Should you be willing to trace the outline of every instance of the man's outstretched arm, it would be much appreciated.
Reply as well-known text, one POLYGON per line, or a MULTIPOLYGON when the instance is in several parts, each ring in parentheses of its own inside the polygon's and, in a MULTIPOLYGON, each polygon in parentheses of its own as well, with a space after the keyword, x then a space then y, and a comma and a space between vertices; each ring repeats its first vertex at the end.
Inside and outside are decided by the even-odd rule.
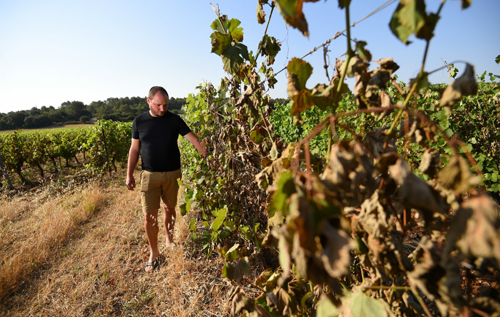
POLYGON ((198 140, 197 136, 192 132, 190 132, 184 136, 198 151, 203 157, 206 157, 207 153, 207 151, 206 151, 198 140))
POLYGON ((140 150, 140 140, 138 139, 132 139, 131 146, 129 152, 128 162, 127 167, 127 172, 126 185, 129 190, 134 190, 136 185, 135 180, 133 174, 138 161, 140 150))

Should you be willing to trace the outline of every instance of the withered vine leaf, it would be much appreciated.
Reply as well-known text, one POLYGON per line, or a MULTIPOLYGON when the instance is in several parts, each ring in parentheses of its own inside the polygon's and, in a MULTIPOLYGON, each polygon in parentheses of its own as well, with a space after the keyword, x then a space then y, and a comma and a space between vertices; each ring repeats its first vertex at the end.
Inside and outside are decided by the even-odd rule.
POLYGON ((441 184, 445 188, 453 190, 456 193, 462 193, 466 191, 471 187, 479 184, 481 178, 478 176, 473 176, 472 172, 470 171, 470 167, 466 160, 462 157, 454 156, 446 166, 446 167, 441 170, 438 175, 438 180, 441 184))
POLYGON ((257 20, 259 24, 261 24, 265 23, 265 20, 266 14, 263 8, 263 4, 267 3, 267 0, 266 1, 258 0, 257 3, 257 10, 256 16, 257 14, 257 20))
POLYGON ((419 211, 422 215, 427 225, 429 225, 433 218, 434 213, 442 214, 446 213, 448 207, 444 202, 441 196, 429 185, 424 181, 415 175, 410 169, 407 162, 402 158, 401 157, 392 165, 388 166, 388 173, 390 178, 394 180, 398 187, 398 194, 401 198, 404 205, 408 208, 413 208, 419 211))
POLYGON ((274 161, 271 165, 266 167, 259 173, 255 175, 255 179, 258 184, 260 188, 265 189, 274 184, 281 172, 282 172, 290 168, 295 150, 296 144, 291 142, 283 152, 280 158, 274 161))
POLYGON ((496 262, 497 269, 500 264, 500 226, 497 209, 491 199, 485 196, 480 196, 469 199, 461 205, 451 223, 446 235, 446 242, 442 254, 441 264, 446 270, 445 278, 441 282, 440 292, 443 297, 455 305, 460 309, 464 304, 464 299, 462 294, 460 285, 461 279, 459 262, 466 261, 479 267, 484 259, 491 259, 496 262))
POLYGON ((414 263, 414 270, 409 273, 409 278, 412 284, 422 290, 426 296, 433 300, 440 298, 439 291, 439 282, 443 277, 445 273, 444 269, 440 264, 441 257, 440 252, 436 245, 427 237, 423 237, 415 251, 414 250, 410 257, 414 263))
POLYGON ((461 1, 462 3, 462 9, 465 9, 469 7, 472 1, 473 0, 463 0, 461 1))
POLYGON ((351 78, 355 76, 357 72, 358 73, 361 73, 369 68, 369 63, 365 61, 358 56, 356 56, 358 55, 354 56, 350 59, 348 64, 343 62, 342 67, 342 72, 346 72, 346 75, 351 78))
POLYGON ((302 34, 308 37, 309 36, 308 25, 302 10, 303 4, 305 2, 316 2, 319 0, 276 0, 275 2, 280 12, 287 24, 297 29, 302 32, 302 34))
POLYGON ((223 277, 240 282, 243 277, 243 275, 248 273, 250 268, 248 262, 248 257, 238 260, 233 266, 229 263, 225 263, 222 271, 223 277))
POLYGON ((440 159, 440 154, 438 150, 432 150, 426 149, 423 155, 422 160, 419 166, 418 170, 432 178, 436 175, 439 167, 440 159))
MULTIPOLYGON (((388 128, 379 129, 367 132, 364 140, 363 141, 376 157, 378 157, 384 153, 384 145, 386 142, 387 132, 388 128)), ((396 142, 394 138, 390 137, 388 141, 386 146, 385 153, 397 152, 396 146, 396 142)))
MULTIPOLYGON (((322 84, 318 84, 312 91, 306 88, 306 83, 312 72, 312 68, 310 64, 300 59, 294 58, 288 65, 288 81, 287 88, 288 94, 293 103, 291 111, 291 115, 300 121, 302 112, 315 105, 324 111, 330 107, 334 107, 337 97, 336 87, 329 86, 322 84)), ((345 93, 348 87, 342 84, 340 94, 345 93)))
POLYGON ((467 63, 464 73, 457 79, 446 88, 441 97, 440 102, 440 107, 446 107, 451 108, 464 96, 472 95, 476 95, 478 90, 478 85, 475 78, 475 74, 473 66, 467 63))
POLYGON ((360 193, 360 186, 362 183, 368 192, 373 192, 375 189, 375 182, 372 177, 373 167, 372 159, 366 153, 362 145, 355 142, 351 143, 347 142, 340 142, 332 146, 329 162, 321 177, 326 187, 333 192, 340 192, 344 195, 341 199, 343 204, 347 206, 354 206, 359 203, 358 196, 360 193))
POLYGON ((254 311, 255 307, 254 301, 245 296, 241 293, 236 293, 238 294, 235 294, 231 303, 231 312, 233 316, 240 316, 245 310, 249 312, 254 311))
POLYGON ((447 239, 447 250, 451 251, 455 248, 459 249, 462 254, 468 257, 479 258, 491 258, 495 260, 500 267, 500 221, 498 213, 492 200, 485 196, 478 196, 470 199, 462 204, 450 226, 447 239))
POLYGON ((262 272, 261 275, 255 280, 254 284, 260 288, 265 292, 268 292, 274 289, 275 289, 278 284, 278 280, 281 275, 281 274, 271 271, 273 270, 269 268, 262 272))
MULTIPOLYGON (((231 46, 231 39, 230 35, 220 32, 215 32, 211 34, 212 42, 212 52, 220 56, 225 49, 230 46, 231 46)), ((214 23, 214 24, 219 23, 217 19, 214 23)))
POLYGON ((350 250, 354 248, 355 245, 353 240, 349 237, 345 231, 336 229, 327 222, 324 222, 322 243, 320 245, 322 249, 317 250, 316 259, 320 259, 324 268, 332 278, 339 278, 348 272, 348 269, 351 262, 350 254, 350 250))

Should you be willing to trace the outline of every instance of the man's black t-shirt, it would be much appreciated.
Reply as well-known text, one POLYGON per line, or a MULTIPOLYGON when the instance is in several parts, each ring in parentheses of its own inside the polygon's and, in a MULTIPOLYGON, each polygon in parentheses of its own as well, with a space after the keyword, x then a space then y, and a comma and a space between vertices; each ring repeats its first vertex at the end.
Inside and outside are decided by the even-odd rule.
POLYGON ((179 116, 168 111, 161 117, 153 117, 148 111, 136 117, 133 122, 132 139, 140 139, 141 148, 142 169, 147 171, 156 172, 167 172, 176 170, 181 167, 180 154, 177 141, 179 135, 184 136, 191 131, 185 122, 179 116))

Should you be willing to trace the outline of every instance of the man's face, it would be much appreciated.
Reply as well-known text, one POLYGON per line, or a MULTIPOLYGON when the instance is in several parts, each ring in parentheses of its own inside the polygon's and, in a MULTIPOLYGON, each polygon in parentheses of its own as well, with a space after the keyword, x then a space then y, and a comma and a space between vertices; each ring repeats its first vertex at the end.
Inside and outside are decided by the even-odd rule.
POLYGON ((161 92, 157 92, 154 97, 153 99, 147 98, 147 101, 149 105, 151 115, 154 117, 160 117, 164 115, 168 108, 168 98, 163 94, 161 92))

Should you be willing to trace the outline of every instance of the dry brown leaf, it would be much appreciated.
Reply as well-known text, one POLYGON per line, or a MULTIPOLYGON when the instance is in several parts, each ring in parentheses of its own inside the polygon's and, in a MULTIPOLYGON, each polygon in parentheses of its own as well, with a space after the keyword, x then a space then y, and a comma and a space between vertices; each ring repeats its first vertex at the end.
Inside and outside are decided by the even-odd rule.
POLYGON ((470 199, 462 204, 455 218, 450 226, 449 233, 450 237, 447 238, 447 243, 452 246, 454 244, 464 255, 482 258, 495 258, 499 267, 500 265, 500 222, 498 213, 492 200, 485 196, 478 196, 470 199))
POLYGON ((439 286, 439 282, 446 272, 440 264, 441 259, 439 254, 440 252, 436 246, 431 240, 424 236, 420 242, 417 248, 410 256, 414 263, 415 269, 408 275, 412 285, 418 287, 428 297, 433 300, 441 297, 438 292, 439 286))
POLYGON ((420 172, 424 173, 430 177, 432 178, 436 175, 440 160, 440 154, 438 150, 432 150, 426 149, 423 155, 421 163, 418 169, 420 172))
POLYGON ((471 173, 469 165, 465 159, 461 157, 454 156, 447 165, 447 166, 440 171, 438 175, 438 180, 443 187, 455 191, 455 193, 462 193, 466 191, 473 186, 478 185, 481 179, 481 176, 475 176, 471 173))
POLYGON ((399 157, 395 164, 388 167, 389 176, 395 181, 399 188, 398 192, 402 199, 403 204, 408 208, 413 208, 419 211, 422 215, 426 224, 429 225, 432 220, 435 213, 443 214, 448 210, 448 206, 443 201, 441 196, 434 189, 421 179, 412 173, 406 161, 399 157))
POLYGON ((443 93, 440 100, 440 107, 446 107, 451 108, 460 100, 462 96, 473 95, 477 95, 478 85, 475 78, 475 74, 473 66, 467 63, 466 68, 463 74, 455 81, 448 86, 443 93))
POLYGON ((356 197, 360 190, 360 185, 362 185, 370 192, 375 191, 375 182, 372 176, 373 166, 372 160, 365 152, 361 144, 355 142, 351 143, 347 142, 340 142, 331 147, 332 148, 328 165, 321 177, 326 187, 331 191, 341 193, 344 197, 344 204, 351 206, 356 203, 356 197))
POLYGON ((350 250, 354 249, 354 241, 349 237, 345 231, 336 229, 328 223, 325 223, 323 229, 322 237, 324 237, 322 245, 323 249, 315 254, 316 259, 320 259, 324 268, 332 278, 339 278, 348 272, 349 266, 351 263, 350 250))

